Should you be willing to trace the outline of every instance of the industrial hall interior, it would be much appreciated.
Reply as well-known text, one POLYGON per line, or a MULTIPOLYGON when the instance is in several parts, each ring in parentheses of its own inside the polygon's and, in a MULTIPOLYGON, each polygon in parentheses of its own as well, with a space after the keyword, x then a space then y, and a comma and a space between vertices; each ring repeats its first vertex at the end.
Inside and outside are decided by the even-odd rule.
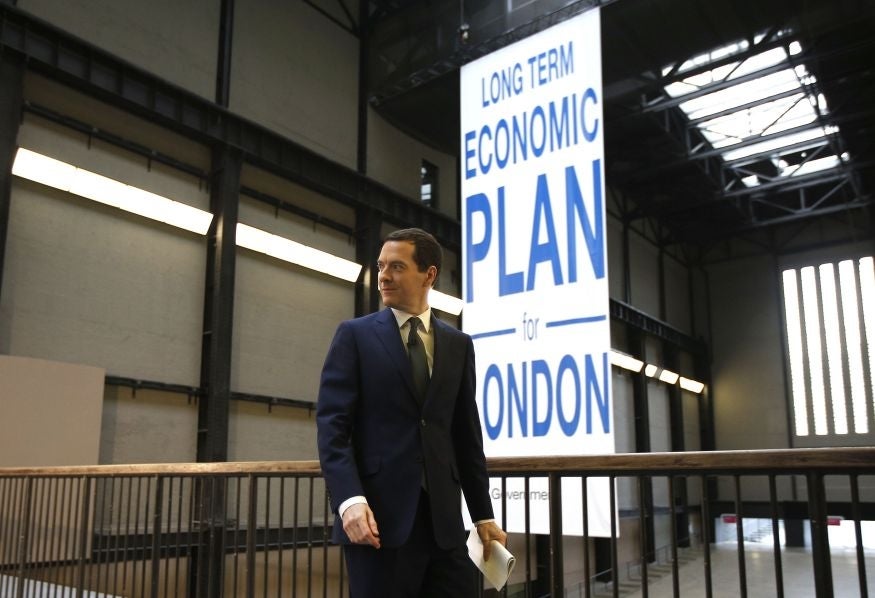
POLYGON ((0 0, 0 596, 350 596, 345 556, 330 538, 335 515, 318 460, 316 410, 325 358, 340 323, 383 310, 377 260, 386 234, 414 226, 433 234, 443 248, 443 268, 428 298, 434 317, 469 334, 476 352, 476 397, 495 513, 516 561, 503 588, 479 576, 482 597, 875 596, 875 1, 856 0, 0 0))

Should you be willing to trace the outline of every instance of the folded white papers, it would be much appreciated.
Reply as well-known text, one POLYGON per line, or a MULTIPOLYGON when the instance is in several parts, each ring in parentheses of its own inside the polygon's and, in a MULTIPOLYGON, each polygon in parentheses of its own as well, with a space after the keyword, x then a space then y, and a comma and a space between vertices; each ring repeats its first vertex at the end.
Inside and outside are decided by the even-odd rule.
POLYGON ((475 527, 471 529, 467 541, 468 553, 470 558, 482 573, 486 579, 496 590, 500 590, 506 583, 515 565, 515 558, 505 547, 495 540, 491 541, 491 555, 488 561, 483 560, 483 546, 475 527))

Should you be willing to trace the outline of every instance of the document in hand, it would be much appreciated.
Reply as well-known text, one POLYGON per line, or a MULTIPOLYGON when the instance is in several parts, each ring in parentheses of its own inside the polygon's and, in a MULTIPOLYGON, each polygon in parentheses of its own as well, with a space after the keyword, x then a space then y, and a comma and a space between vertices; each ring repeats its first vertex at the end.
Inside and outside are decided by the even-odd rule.
POLYGON ((491 553, 489 561, 483 561, 483 546, 475 528, 472 528, 467 541, 468 555, 490 584, 497 590, 503 589, 515 565, 515 558, 505 547, 495 540, 492 541, 491 553))

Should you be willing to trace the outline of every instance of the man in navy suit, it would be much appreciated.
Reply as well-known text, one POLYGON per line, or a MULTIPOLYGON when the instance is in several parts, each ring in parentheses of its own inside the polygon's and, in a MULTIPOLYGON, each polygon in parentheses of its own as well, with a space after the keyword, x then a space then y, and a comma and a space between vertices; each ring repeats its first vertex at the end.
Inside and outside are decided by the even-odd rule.
POLYGON ((478 413, 475 398, 475 370, 472 338, 434 317, 426 299, 440 272, 443 251, 432 235, 420 229, 406 229, 394 232, 385 239, 377 262, 381 297, 388 309, 339 324, 323 367, 317 407, 318 451, 335 518, 333 541, 344 546, 352 598, 374 598, 427 596, 461 598, 477 594, 476 571, 467 556, 459 490, 463 491, 487 558, 491 539, 506 544, 506 535, 494 521, 478 413), (428 371, 414 363, 423 350, 428 371))

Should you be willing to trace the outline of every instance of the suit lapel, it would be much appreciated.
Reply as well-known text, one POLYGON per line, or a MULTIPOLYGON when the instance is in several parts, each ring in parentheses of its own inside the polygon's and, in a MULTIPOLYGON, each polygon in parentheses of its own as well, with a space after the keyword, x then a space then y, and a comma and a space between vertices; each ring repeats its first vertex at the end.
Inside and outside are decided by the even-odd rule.
POLYGON ((391 363, 401 374, 410 393, 412 398, 416 396, 411 375, 409 359, 403 345, 396 318, 391 310, 387 308, 380 312, 375 321, 375 334, 389 355, 391 363))
POLYGON ((452 361, 450 357, 452 354, 452 338, 446 329, 446 324, 438 320, 433 311, 431 323, 433 331, 434 347, 432 375, 424 403, 428 403, 431 397, 439 395, 441 381, 447 379, 446 370, 451 367, 452 361))

